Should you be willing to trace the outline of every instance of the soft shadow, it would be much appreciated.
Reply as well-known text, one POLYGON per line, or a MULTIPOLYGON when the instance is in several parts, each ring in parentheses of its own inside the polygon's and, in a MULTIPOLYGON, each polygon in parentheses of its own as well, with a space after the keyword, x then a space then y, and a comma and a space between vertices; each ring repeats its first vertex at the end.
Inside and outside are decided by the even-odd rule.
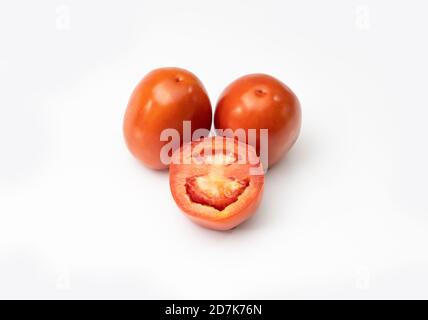
POLYGON ((287 196, 286 192, 280 193, 284 189, 290 175, 298 175, 299 171, 304 170, 308 159, 314 157, 313 154, 316 150, 315 143, 305 138, 301 138, 285 157, 282 158, 279 162, 269 169, 265 176, 265 187, 262 201, 257 211, 254 216, 232 231, 235 233, 247 232, 253 230, 263 228, 267 228, 277 222, 279 215, 283 215, 287 213, 287 196), (277 205, 280 201, 281 206, 277 205))

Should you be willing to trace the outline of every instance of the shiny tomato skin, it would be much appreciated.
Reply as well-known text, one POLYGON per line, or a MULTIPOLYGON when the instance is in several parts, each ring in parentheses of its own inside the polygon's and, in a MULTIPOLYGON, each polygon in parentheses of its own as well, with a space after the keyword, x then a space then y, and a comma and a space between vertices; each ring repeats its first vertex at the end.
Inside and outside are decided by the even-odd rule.
MULTIPOLYGON (((264 189, 264 176, 262 164, 259 162, 255 149, 251 146, 245 144, 237 140, 224 137, 208 137, 201 140, 191 142, 184 145, 175 151, 173 157, 170 167, 169 173, 171 193, 178 206, 185 215, 195 223, 207 228, 221 231, 233 229, 248 219, 255 214, 262 200, 264 189), (219 175, 225 180, 229 179, 244 180, 248 181, 245 188, 234 201, 225 207, 220 209, 200 202, 192 198, 187 185, 195 177, 210 177, 219 175), (226 139, 233 147, 233 151, 240 156, 258 160, 257 164, 241 163, 233 163, 225 165, 220 165, 201 163, 196 164, 193 159, 185 163, 173 160, 175 159, 184 159, 184 148, 188 147, 192 150, 191 152, 202 145, 215 145, 220 146, 225 144, 226 139), (251 174, 250 168, 255 168, 259 168, 256 174, 251 174), (244 146, 241 150, 238 146, 244 146)), ((227 150, 232 150, 229 146, 227 150)))
POLYGON ((156 69, 147 74, 139 83, 133 92, 128 104, 124 119, 123 131, 127 146, 131 153, 144 164, 153 169, 165 169, 169 166, 160 160, 160 151, 167 141, 160 141, 161 132, 168 128, 176 129, 180 134, 182 145, 183 141, 183 121, 191 121, 192 134, 196 129, 211 129, 212 119, 212 110, 210 101, 202 82, 192 73, 184 69, 171 67, 156 69))
POLYGON ((260 148, 259 129, 268 129, 268 166, 270 167, 280 160, 283 155, 285 155, 295 142, 299 134, 301 126, 301 111, 300 104, 297 97, 285 84, 273 77, 265 74, 251 74, 242 77, 231 83, 223 92, 220 97, 215 110, 214 123, 216 129, 230 129, 235 130, 241 128, 246 130, 251 129, 257 129, 257 145, 255 146, 259 155, 260 148))

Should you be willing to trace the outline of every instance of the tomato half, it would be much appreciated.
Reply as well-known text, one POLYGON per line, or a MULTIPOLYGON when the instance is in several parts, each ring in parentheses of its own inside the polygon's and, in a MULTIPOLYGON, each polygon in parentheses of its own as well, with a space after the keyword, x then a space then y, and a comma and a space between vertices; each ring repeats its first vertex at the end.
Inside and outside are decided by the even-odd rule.
MULTIPOLYGON (((292 146, 296 140, 299 134, 301 126, 301 113, 300 104, 296 96, 285 84, 271 76, 263 74, 252 74, 241 77, 230 84, 223 92, 220 97, 215 110, 214 123, 216 130, 221 129, 231 129, 234 131, 238 129, 257 129, 257 138, 253 144, 256 148, 258 154, 260 157, 260 129, 268 129, 268 165, 269 167, 276 163, 292 146)), ((248 133, 245 137, 247 143, 252 143, 248 139, 248 133)))
POLYGON ((160 139, 161 132, 165 129, 174 129, 179 132, 181 145, 183 141, 183 121, 191 121, 192 134, 196 129, 211 129, 212 119, 212 111, 211 104, 205 89, 199 79, 191 72, 178 68, 161 68, 152 71, 143 78, 135 89, 129 101, 124 120, 124 134, 127 145, 132 154, 150 168, 157 169, 164 169, 169 166, 160 159, 161 148, 168 142, 160 139))
POLYGON ((210 137, 186 144, 174 152, 170 168, 170 187, 174 199, 182 211, 193 221, 205 227, 217 230, 226 230, 234 228, 254 214, 262 198, 264 186, 264 173, 259 159, 254 148, 235 139, 220 137, 210 137))

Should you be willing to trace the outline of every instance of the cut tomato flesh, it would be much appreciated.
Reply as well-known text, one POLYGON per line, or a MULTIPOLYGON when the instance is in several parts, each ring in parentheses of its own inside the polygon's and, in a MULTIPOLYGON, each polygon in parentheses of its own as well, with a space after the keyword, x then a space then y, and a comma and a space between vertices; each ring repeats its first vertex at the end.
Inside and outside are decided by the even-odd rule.
POLYGON ((184 145, 174 153, 170 167, 170 183, 171 191, 175 201, 185 214, 195 222, 209 228, 220 230, 227 230, 235 227, 254 214, 261 200, 264 186, 264 172, 254 148, 236 140, 223 137, 210 137, 184 145), (256 162, 247 160, 256 158, 256 162))
POLYGON ((244 192, 245 188, 249 185, 249 179, 239 180, 232 177, 227 177, 210 174, 209 175, 197 176, 187 178, 186 186, 186 190, 190 198, 194 202, 213 207, 220 211, 225 209, 230 204, 237 201, 239 196, 244 192))

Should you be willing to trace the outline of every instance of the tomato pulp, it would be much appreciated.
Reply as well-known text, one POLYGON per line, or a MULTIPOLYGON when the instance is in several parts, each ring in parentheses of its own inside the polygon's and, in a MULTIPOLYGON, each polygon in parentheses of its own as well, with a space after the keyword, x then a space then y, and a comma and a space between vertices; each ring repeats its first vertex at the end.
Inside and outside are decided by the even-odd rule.
MULTIPOLYGON (((292 146, 296 140, 299 134, 301 126, 301 113, 300 104, 296 96, 285 84, 271 76, 263 74, 251 74, 242 77, 231 83, 223 92, 220 97, 215 110, 214 123, 216 130, 221 129, 230 129, 234 131, 238 129, 256 129, 257 134, 254 147, 260 157, 260 129, 268 129, 268 166, 270 167, 276 163, 292 146)), ((248 133, 244 138, 245 142, 250 143, 248 133)))
POLYGON ((180 209, 193 221, 205 227, 217 230, 226 230, 234 228, 254 214, 262 198, 264 186, 264 174, 262 166, 254 148, 235 139, 223 137, 210 137, 186 144, 174 152, 170 167, 170 186, 173 197, 180 209))
POLYGON ((161 149, 167 142, 160 139, 161 134, 164 129, 176 129, 180 136, 180 143, 183 144, 183 121, 190 121, 192 126, 192 132, 198 129, 210 130, 212 122, 212 110, 210 101, 204 87, 198 78, 190 72, 180 68, 161 68, 152 71, 144 77, 135 89, 129 101, 124 120, 124 135, 128 148, 133 155, 147 166, 154 169, 164 169, 169 166, 160 157, 161 149))

